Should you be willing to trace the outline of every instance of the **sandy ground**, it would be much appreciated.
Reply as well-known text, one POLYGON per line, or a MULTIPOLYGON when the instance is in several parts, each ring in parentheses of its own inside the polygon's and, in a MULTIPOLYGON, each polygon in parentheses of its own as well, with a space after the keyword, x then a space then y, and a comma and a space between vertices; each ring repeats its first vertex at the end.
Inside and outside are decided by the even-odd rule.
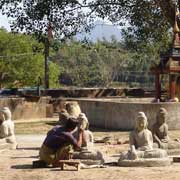
MULTIPOLYGON (((49 180, 49 179, 53 180, 57 179, 66 180, 111 180, 120 179, 124 180, 131 179, 136 180, 134 179, 142 180, 146 179, 147 180, 161 180, 159 179, 168 180, 172 179, 175 180, 180 180, 180 163, 175 163, 170 166, 166 167, 120 167, 112 166, 104 168, 87 169, 83 169, 79 171, 75 171, 75 167, 67 167, 68 170, 62 171, 58 168, 54 168, 34 169, 32 167, 32 161, 38 159, 38 150, 44 138, 44 135, 18 135, 17 138, 19 145, 19 150, 8 150, 4 151, 0 150, 0 180, 49 180)), ((118 145, 114 145, 96 144, 96 148, 101 150, 108 155, 118 154, 121 151, 128 148, 128 144, 118 145)), ((128 138, 128 136, 123 134, 123 137, 128 138)), ((113 133, 110 134, 113 135, 113 133)))

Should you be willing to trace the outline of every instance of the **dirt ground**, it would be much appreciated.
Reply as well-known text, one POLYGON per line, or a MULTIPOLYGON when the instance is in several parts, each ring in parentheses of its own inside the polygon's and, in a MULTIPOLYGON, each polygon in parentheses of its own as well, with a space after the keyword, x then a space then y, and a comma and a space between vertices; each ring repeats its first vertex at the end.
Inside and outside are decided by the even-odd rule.
MULTIPOLYGON (((39 135, 35 134, 27 135, 17 134, 17 140, 19 145, 19 149, 15 150, 5 150, 0 149, 0 180, 55 180, 59 179, 64 180, 116 180, 114 179, 123 180, 129 180, 133 179, 144 180, 161 180, 159 179, 168 180, 172 179, 175 180, 180 180, 180 163, 175 163, 167 167, 124 167, 110 166, 105 168, 83 169, 79 171, 75 171, 75 168, 68 166, 66 170, 62 171, 58 168, 57 168, 32 169, 32 161, 37 160, 38 158, 38 151, 40 147, 45 136, 41 134, 39 135)), ((96 149, 102 150, 104 154, 109 157, 117 157, 120 152, 128 149, 128 144, 121 144, 117 145, 109 144, 105 144, 95 144, 96 149)), ((128 139, 128 132, 116 132, 95 129, 94 132, 95 138, 107 136, 111 136, 113 140, 114 139, 118 139, 123 142, 128 139)), ((172 131, 171 136, 172 138, 176 137, 180 139, 180 131, 172 131)), ((32 127, 28 126, 27 129, 32 127)))

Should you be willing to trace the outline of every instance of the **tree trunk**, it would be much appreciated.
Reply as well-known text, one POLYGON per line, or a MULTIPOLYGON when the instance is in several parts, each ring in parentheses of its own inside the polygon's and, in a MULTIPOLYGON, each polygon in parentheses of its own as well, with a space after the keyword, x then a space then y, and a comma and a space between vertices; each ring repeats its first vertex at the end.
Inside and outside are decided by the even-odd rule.
POLYGON ((44 44, 45 48, 45 89, 48 89, 49 87, 49 52, 50 44, 48 39, 46 39, 44 44))

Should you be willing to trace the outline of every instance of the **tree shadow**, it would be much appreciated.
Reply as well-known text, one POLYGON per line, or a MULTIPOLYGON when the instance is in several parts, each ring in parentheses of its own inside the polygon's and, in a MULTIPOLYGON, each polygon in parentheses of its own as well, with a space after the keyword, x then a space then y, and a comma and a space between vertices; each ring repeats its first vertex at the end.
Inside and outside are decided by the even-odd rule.
POLYGON ((37 169, 50 169, 53 168, 49 166, 45 167, 37 167, 39 168, 35 167, 37 168, 33 167, 33 165, 31 164, 24 164, 20 165, 14 165, 10 167, 13 169, 32 169, 30 170, 37 169))
POLYGON ((111 157, 119 157, 121 155, 117 154, 113 154, 115 155, 111 155, 111 157))
POLYGON ((66 169, 62 170, 59 168, 54 168, 49 171, 78 171, 75 169, 66 169))
POLYGON ((113 132, 121 132, 119 131, 124 132, 129 132, 129 131, 121 129, 115 130, 108 129, 95 127, 96 126, 89 126, 91 127, 89 129, 93 132, 108 132, 106 133, 113 132))
POLYGON ((20 147, 22 148, 18 148, 18 150, 39 150, 41 148, 39 147, 20 147))
POLYGON ((25 164, 21 165, 14 165, 10 167, 13 169, 33 169, 32 164, 25 164))
POLYGON ((37 158, 38 160, 39 156, 39 155, 35 156, 25 156, 21 157, 23 156, 19 157, 11 157, 11 159, 20 159, 23 158, 21 159, 26 158, 37 158))
POLYGON ((51 122, 46 122, 45 124, 49 125, 54 126, 59 124, 58 121, 53 121, 51 122))
POLYGON ((118 166, 118 162, 108 162, 103 164, 106 166, 118 166))
POLYGON ((37 169, 49 169, 51 171, 77 171, 77 169, 66 169, 62 170, 58 167, 59 168, 55 168, 50 166, 39 168, 40 167, 36 168, 32 166, 34 165, 30 164, 23 164, 21 165, 14 165, 10 167, 13 169, 32 169, 30 170, 37 169))

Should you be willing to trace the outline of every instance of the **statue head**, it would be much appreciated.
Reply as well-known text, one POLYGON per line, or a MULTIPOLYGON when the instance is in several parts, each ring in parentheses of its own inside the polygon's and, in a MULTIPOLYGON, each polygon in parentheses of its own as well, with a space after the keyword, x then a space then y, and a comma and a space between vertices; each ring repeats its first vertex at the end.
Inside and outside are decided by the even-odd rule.
POLYGON ((79 124, 79 128, 86 130, 89 128, 89 122, 85 114, 84 113, 80 113, 78 118, 79 124))
POLYGON ((4 107, 0 109, 0 111, 4 116, 5 120, 11 120, 11 116, 12 117, 10 109, 8 107, 4 107))
POLYGON ((74 101, 70 102, 67 102, 66 105, 66 109, 68 113, 72 116, 76 117, 77 118, 81 112, 81 110, 79 106, 78 102, 74 101))
POLYGON ((136 128, 134 128, 138 131, 142 131, 143 129, 147 129, 148 124, 147 119, 147 118, 144 112, 139 112, 136 119, 136 128))
POLYGON ((160 108, 157 114, 157 115, 156 119, 158 124, 161 125, 166 122, 168 113, 167 114, 167 110, 164 108, 160 108))

